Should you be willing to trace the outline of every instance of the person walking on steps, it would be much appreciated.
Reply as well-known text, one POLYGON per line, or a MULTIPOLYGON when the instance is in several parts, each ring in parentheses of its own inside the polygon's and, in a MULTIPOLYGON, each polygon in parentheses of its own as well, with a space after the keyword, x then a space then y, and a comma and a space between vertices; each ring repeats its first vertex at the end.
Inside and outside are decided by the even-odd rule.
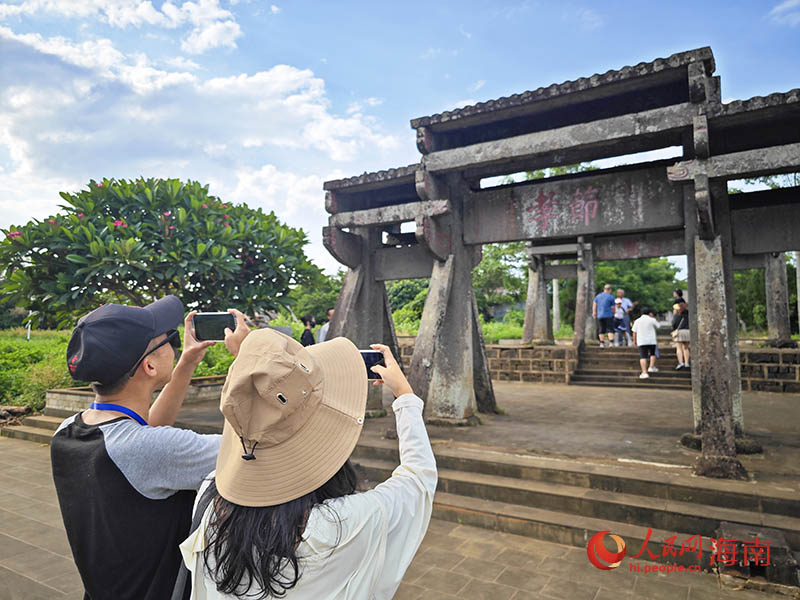
POLYGON ((605 341, 603 337, 606 334, 608 347, 613 346, 614 334, 614 297, 611 293, 612 287, 610 284, 605 284, 603 292, 599 293, 594 299, 593 304, 593 318, 597 319, 598 323, 598 335, 601 348, 605 346, 605 341))
POLYGON ((673 305, 672 336, 676 344, 676 350, 678 362, 675 370, 686 369, 690 368, 690 344, 689 313, 687 304, 684 300, 673 305))
POLYGON ((657 329, 659 324, 654 317, 654 313, 650 307, 643 307, 642 314, 633 324, 633 336, 634 344, 639 347, 641 372, 639 379, 646 379, 650 377, 650 373, 659 372, 655 365, 656 361, 657 329))

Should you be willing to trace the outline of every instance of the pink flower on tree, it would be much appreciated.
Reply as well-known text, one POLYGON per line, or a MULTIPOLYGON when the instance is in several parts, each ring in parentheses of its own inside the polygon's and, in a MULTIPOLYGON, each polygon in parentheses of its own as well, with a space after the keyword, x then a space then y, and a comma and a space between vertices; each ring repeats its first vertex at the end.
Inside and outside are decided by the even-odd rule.
POLYGON ((225 223, 225 227, 230 228, 230 224, 229 223, 225 223))
POLYGON ((224 217, 225 219, 229 219, 229 215, 227 214, 225 214, 224 217))
POLYGON ((83 218, 85 216, 84 213, 78 213, 77 216, 79 218, 83 218))
POLYGON ((204 204, 201 205, 201 208, 206 209, 208 208, 208 205, 204 203, 204 204))
POLYGON ((22 233, 18 231, 12 231, 7 233, 7 238, 13 239, 19 237, 21 237, 22 233))
POLYGON ((104 183, 102 182, 100 182, 96 184, 96 187, 103 187, 104 185, 104 183))
POLYGON ((117 227, 121 226, 124 224, 122 220, 114 220, 112 224, 117 227))
POLYGON ((170 217, 171 213, 171 211, 166 211, 162 214, 166 217, 170 217))
POLYGON ((170 230, 174 230, 172 229, 176 228, 172 225, 170 225, 169 228, 170 230))
POLYGON ((54 219, 48 219, 48 222, 52 224, 55 224, 56 222, 56 220, 54 219))

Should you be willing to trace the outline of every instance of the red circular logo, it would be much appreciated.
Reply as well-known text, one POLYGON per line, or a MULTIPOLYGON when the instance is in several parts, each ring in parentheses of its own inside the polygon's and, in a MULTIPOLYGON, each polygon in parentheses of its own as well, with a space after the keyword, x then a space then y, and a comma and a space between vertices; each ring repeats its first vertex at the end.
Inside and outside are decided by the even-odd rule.
POLYGON ((624 540, 619 536, 610 533, 610 531, 601 531, 594 535, 589 541, 587 545, 587 555, 591 563, 597 568, 603 570, 611 570, 618 567, 626 553, 626 545, 624 540), (608 551, 603 543, 603 539, 606 534, 615 542, 617 548, 616 552, 612 552, 608 551))

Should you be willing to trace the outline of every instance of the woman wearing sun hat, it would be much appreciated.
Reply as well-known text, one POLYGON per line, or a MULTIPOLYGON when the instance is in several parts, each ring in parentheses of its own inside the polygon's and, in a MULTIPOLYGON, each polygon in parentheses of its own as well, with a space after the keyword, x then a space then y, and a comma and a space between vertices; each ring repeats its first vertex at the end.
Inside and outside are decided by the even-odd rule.
POLYGON ((180 546, 192 585, 192 600, 239 598, 365 599, 392 598, 428 527, 437 479, 436 465, 422 418, 423 402, 414 394, 387 346, 372 345, 383 353, 386 367, 372 367, 397 398, 392 405, 397 424, 401 463, 389 479, 368 492, 356 493, 356 474, 348 459, 359 437, 364 421, 368 381, 363 359, 353 343, 342 337, 307 347, 271 329, 250 332, 231 367, 222 392, 221 407, 225 420, 217 467, 199 493, 195 519, 200 525, 180 546))

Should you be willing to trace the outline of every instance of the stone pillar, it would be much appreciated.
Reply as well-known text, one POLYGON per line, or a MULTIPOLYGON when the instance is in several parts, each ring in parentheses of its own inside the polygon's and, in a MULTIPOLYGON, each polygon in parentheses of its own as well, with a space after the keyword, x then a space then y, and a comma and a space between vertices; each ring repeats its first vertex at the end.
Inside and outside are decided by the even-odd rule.
POLYGON ((586 342, 598 343, 598 328, 596 319, 593 316, 593 302, 597 292, 595 280, 594 257, 594 253, 590 243, 589 248, 584 254, 584 262, 587 274, 587 298, 586 315, 584 331, 584 338, 586 342))
POLYGON ((782 251, 778 253, 766 253, 765 258, 765 280, 768 333, 768 344, 781 347, 792 344, 789 315, 788 288, 785 255, 782 251))
POLYGON ((480 248, 464 246, 462 233, 463 199, 467 186, 459 174, 437 178, 420 169, 417 173, 417 192, 423 200, 448 198, 452 211, 447 218, 439 221, 417 219, 417 240, 428 248, 435 258, 428 292, 409 370, 409 382, 416 393, 425 401, 425 421, 435 424, 477 424, 476 411, 496 412, 496 405, 484 350, 472 284, 472 269, 480 259, 480 248))
MULTIPOLYGON (((559 289, 559 279, 552 279, 552 293, 553 301, 552 320, 554 333, 560 329, 561 325, 561 321, 559 297, 560 290, 559 289)), ((552 261, 552 265, 558 265, 558 261, 552 261)))
MULTIPOLYGON (((334 316, 329 327, 328 339, 340 336, 346 337, 361 349, 368 349, 371 343, 382 343, 390 347, 394 356, 401 360, 384 282, 375 280, 374 265, 374 250, 379 246, 381 237, 380 229, 376 227, 353 227, 350 234, 360 239, 359 247, 361 254, 359 263, 348 271, 335 308, 334 316)), ((368 389, 367 416, 373 417, 386 415, 382 403, 382 387, 369 385, 368 389)))
POLYGON ((591 252, 586 252, 586 245, 582 243, 582 239, 579 237, 578 244, 579 242, 577 273, 576 302, 575 306, 574 331, 572 345, 578 347, 583 346, 585 342, 587 314, 590 316, 591 308, 587 311, 587 303, 591 302, 589 295, 589 270, 587 266, 586 254, 591 252))
MULTIPOLYGON (((698 331, 697 312, 695 308, 697 295, 696 280, 696 270, 694 254, 694 242, 697 232, 697 221, 693 186, 689 185, 684 185, 684 194, 685 237, 687 261, 687 295, 689 300, 690 350, 692 354, 692 364, 694 364, 694 354, 698 348, 698 331)), ((692 367, 690 372, 692 391, 692 409, 694 433, 699 434, 701 430, 702 402, 700 379, 700 370, 692 367)))
POLYGON ((547 293, 545 274, 545 256, 530 254, 529 259, 529 266, 528 271, 529 277, 522 340, 524 344, 530 344, 535 341, 553 342, 553 332, 547 293))
POLYGON ((730 227, 728 222, 726 242, 720 232, 724 231, 719 209, 728 205, 727 192, 724 185, 709 187, 707 176, 695 177, 695 204, 699 213, 704 210, 709 220, 704 222, 702 217, 693 243, 694 283, 697 292, 693 295, 696 315, 697 342, 692 353, 692 371, 698 370, 701 400, 701 414, 700 431, 702 442, 702 452, 695 466, 695 473, 704 476, 723 478, 746 478, 746 472, 736 456, 733 401, 740 388, 738 373, 738 351, 731 343, 732 338, 730 329, 735 327, 729 316, 730 291, 732 287, 732 264, 725 265, 730 243, 730 227))
POLYGON ((798 330, 800 334, 800 251, 794 251, 795 267, 796 281, 797 303, 798 330))

